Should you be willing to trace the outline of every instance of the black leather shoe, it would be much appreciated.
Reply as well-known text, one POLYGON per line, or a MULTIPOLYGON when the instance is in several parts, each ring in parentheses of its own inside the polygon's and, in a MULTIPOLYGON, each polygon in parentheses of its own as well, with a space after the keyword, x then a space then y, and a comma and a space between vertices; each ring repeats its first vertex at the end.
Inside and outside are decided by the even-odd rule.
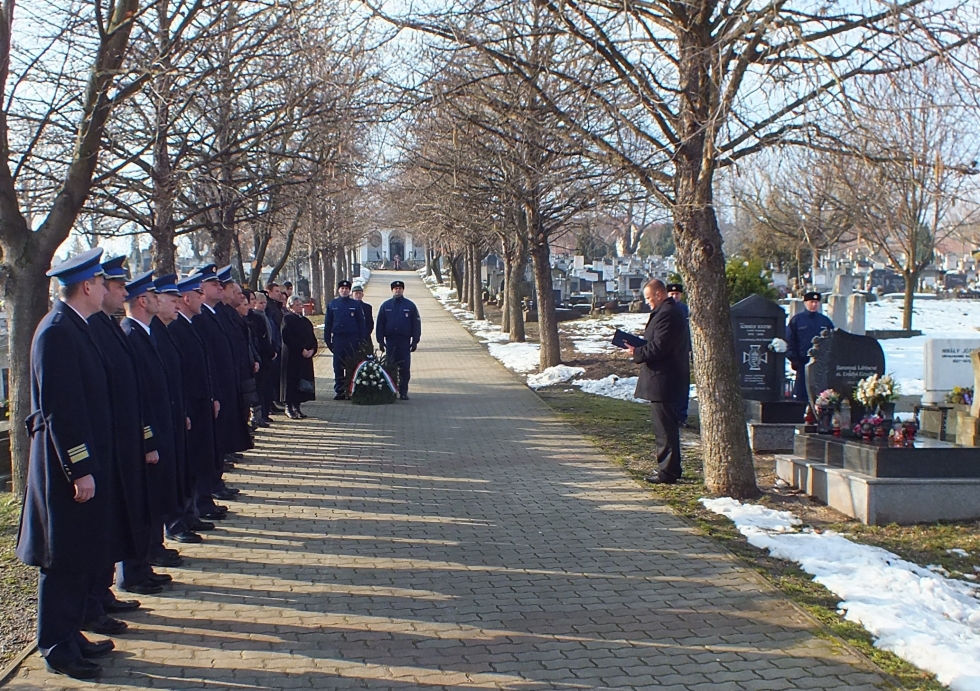
MULTIPOLYGON (((286 413, 287 418, 295 420, 301 419, 301 416, 299 414, 292 410, 288 410, 286 413)), ((339 399, 334 399, 337 400, 339 399)))
POLYGON ((408 395, 406 394, 400 394, 399 398, 401 399, 399 400, 410 400, 408 395))
POLYGON ((274 404, 272 404, 269 409, 270 413, 280 413, 284 412, 283 408, 280 407, 274 404))
POLYGON ((148 561, 152 566, 156 566, 168 568, 178 567, 183 564, 183 559, 180 557, 159 556, 155 557, 151 557, 148 561))
POLYGON ((645 481, 652 484, 676 484, 677 480, 658 475, 652 475, 645 478, 645 481))
POLYGON ((341 400, 345 400, 346 396, 342 393, 337 393, 334 397, 333 401, 334 400, 336 401, 341 400))
POLYGON ((114 643, 110 638, 99 642, 91 642, 87 641, 79 643, 79 649, 83 657, 87 659, 92 659, 104 656, 114 649, 114 643))
MULTIPOLYGON (((221 490, 212 494, 212 498, 228 501, 232 501, 237 500, 239 494, 231 492, 227 490, 221 490)), ((212 517, 209 515, 204 516, 209 519, 212 517)))
POLYGON ((138 600, 120 600, 114 597, 112 600, 103 604, 103 608, 107 613, 112 614, 122 613, 134 611, 140 608, 141 604, 138 600))
POLYGON ((126 632, 128 628, 128 624, 126 622, 104 615, 83 625, 83 630, 88 631, 102 635, 112 636, 121 634, 126 632))
POLYGON ((204 540, 200 535, 189 530, 166 535, 168 539, 181 543, 188 544, 195 544, 200 543, 204 540))
POLYGON ((222 520, 227 519, 227 512, 214 511, 206 514, 202 514, 202 518, 208 519, 209 521, 222 520))
POLYGON ((227 461, 226 460, 223 464, 223 472, 230 472, 235 470, 235 466, 234 463, 227 461))
POLYGON ((60 661, 45 659, 45 665, 50 672, 59 674, 63 674, 73 678, 82 680, 95 679, 100 675, 102 668, 97 664, 89 661, 81 657, 72 660, 60 661))
POLYGON ((168 574, 162 574, 152 573, 148 576, 147 580, 150 584, 159 585, 165 585, 170 584, 173 580, 172 576, 168 574))
POLYGON ((197 532, 206 531, 210 531, 215 529, 215 524, 207 521, 198 520, 193 521, 188 523, 189 530, 197 532))
POLYGON ((160 593, 163 589, 162 586, 148 580, 138 583, 123 585, 122 589, 128 592, 144 595, 152 595, 160 593))

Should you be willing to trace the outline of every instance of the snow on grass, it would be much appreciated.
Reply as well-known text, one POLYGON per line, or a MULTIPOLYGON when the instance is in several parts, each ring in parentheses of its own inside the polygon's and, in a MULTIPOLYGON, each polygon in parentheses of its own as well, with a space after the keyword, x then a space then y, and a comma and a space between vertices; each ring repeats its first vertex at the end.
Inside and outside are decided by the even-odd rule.
POLYGON ((935 674, 939 681, 955 691, 980 691, 980 603, 977 584, 949 578, 907 561, 884 549, 856 543, 835 532, 798 531, 799 519, 789 512, 781 512, 727 498, 699 500, 705 507, 732 520, 749 543, 779 558, 794 562, 841 599, 839 609, 847 620, 860 624, 874 636, 876 647, 890 651, 919 667, 935 674))
POLYGON ((573 385, 578 386, 586 393, 639 403, 646 403, 641 399, 634 398, 634 393, 638 378, 636 376, 623 378, 613 374, 601 379, 585 380, 577 380, 572 382, 573 385))
POLYGON ((532 343, 497 343, 491 342, 486 344, 491 356, 497 359, 506 367, 520 373, 532 372, 538 368, 540 359, 540 345, 532 343))
POLYGON ((548 368, 539 374, 532 374, 527 377, 527 384, 529 388, 537 389, 566 382, 577 376, 585 373, 585 369, 580 367, 572 367, 565 365, 559 365, 548 368))

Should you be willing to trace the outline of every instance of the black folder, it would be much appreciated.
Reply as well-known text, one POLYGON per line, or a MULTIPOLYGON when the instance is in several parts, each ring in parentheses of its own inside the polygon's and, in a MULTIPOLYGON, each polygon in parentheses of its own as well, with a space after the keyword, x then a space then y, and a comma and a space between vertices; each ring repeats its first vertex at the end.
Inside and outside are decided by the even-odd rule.
POLYGON ((612 344, 621 349, 626 349, 627 345, 631 345, 635 348, 639 348, 647 343, 647 341, 641 337, 628 333, 617 328, 612 339, 612 344))

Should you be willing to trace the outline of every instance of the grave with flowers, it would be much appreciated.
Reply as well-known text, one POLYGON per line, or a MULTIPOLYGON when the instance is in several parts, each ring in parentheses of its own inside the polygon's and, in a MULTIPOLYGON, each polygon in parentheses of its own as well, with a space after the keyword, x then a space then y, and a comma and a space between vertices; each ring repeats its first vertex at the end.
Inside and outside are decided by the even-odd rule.
MULTIPOLYGON (((920 437, 914 417, 896 415, 894 403, 900 393, 894 380, 887 374, 884 353, 876 340, 837 329, 814 339, 806 372, 811 404, 822 418, 817 432, 802 432, 795 437, 793 453, 777 456, 777 476, 843 513, 873 525, 892 523, 905 524, 941 520, 964 520, 980 518, 980 448, 920 437)), ((974 359, 980 372, 980 350, 974 359)))

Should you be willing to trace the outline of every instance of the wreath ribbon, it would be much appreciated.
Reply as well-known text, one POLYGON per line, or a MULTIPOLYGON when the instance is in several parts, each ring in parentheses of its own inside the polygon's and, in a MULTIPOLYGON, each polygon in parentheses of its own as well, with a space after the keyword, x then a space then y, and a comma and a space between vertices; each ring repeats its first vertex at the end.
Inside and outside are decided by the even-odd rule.
POLYGON ((355 370, 351 380, 349 395, 353 395, 356 385, 356 380, 358 375, 369 363, 374 365, 381 373, 383 379, 388 386, 392 393, 397 393, 397 388, 390 376, 376 361, 370 360, 364 360, 359 363, 355 370))

